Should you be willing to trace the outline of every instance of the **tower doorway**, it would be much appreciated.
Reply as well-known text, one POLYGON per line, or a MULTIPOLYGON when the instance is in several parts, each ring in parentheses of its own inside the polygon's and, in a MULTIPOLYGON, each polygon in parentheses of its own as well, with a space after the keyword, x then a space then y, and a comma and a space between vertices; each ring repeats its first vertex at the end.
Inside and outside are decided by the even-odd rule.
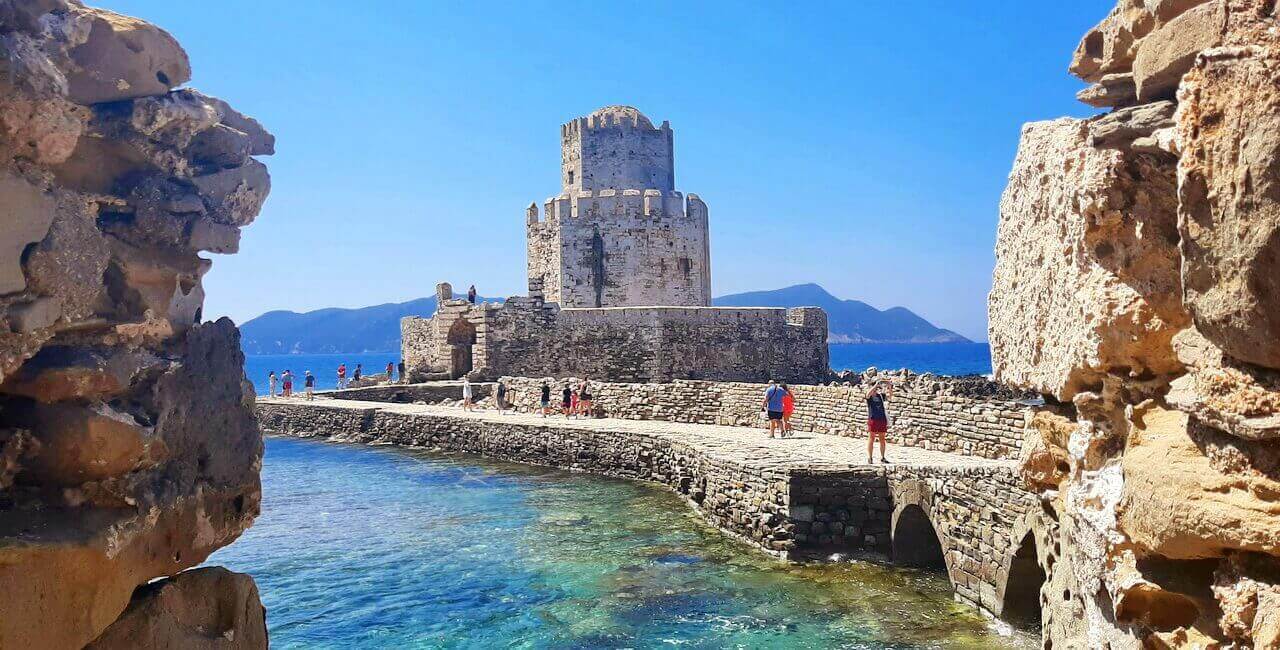
POLYGON ((475 325, 464 318, 460 318, 450 327, 447 337, 447 342, 451 349, 449 374, 451 378, 457 379, 469 373, 473 368, 473 348, 477 337, 475 325))

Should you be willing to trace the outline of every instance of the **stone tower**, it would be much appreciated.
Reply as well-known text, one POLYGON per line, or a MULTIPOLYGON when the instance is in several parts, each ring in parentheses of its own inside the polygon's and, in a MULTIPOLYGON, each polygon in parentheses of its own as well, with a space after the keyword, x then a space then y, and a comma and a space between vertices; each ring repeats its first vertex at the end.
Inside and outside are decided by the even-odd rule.
POLYGON ((707 207, 695 194, 685 196, 674 189, 673 133, 667 121, 657 128, 637 109, 627 106, 608 106, 561 126, 562 192, 545 201, 542 215, 534 202, 527 209, 528 271, 530 291, 564 307, 675 306, 705 306, 710 304, 710 267, 707 207))

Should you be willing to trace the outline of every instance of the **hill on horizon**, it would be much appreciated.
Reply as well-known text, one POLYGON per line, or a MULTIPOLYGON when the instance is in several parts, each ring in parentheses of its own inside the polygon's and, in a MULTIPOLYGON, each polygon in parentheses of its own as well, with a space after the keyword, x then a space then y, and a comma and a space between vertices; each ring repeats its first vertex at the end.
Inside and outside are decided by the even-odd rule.
POLYGON ((818 306, 824 309, 828 314, 829 343, 971 343, 971 340, 955 332, 937 327, 904 307, 894 307, 882 311, 861 301, 839 299, 814 282, 773 290, 757 291, 728 295, 713 299, 714 306, 780 307, 818 306))
MULTIPOLYGON (((406 316, 431 316, 436 310, 436 300, 433 296, 400 303, 388 303, 362 308, 327 308, 301 313, 284 310, 271 311, 245 322, 240 328, 242 349, 247 355, 392 352, 400 349, 400 319, 406 316)), ((714 306, 787 307, 810 306, 822 307, 828 314, 831 343, 938 343, 971 342, 966 338, 949 330, 938 328, 909 310, 897 307, 881 311, 858 300, 840 300, 818 285, 810 283, 773 290, 734 294, 713 299, 714 306)), ((492 298, 479 298, 483 302, 497 302, 492 298)))

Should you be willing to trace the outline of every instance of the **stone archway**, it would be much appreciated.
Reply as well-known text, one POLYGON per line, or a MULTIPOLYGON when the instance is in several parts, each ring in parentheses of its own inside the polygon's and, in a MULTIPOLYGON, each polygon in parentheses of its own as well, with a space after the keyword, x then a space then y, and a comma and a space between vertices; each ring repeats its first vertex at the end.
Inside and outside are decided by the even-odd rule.
POLYGON ((892 533, 892 558, 894 563, 905 566, 937 570, 946 570, 946 562, 941 543, 932 523, 922 507, 912 504, 904 507, 895 519, 895 523, 892 533))
POLYGON ((1037 545, 1033 531, 1027 531, 1021 539, 1009 563, 1000 612, 1001 618, 1014 625, 1026 628, 1038 628, 1041 624, 1041 589, 1046 580, 1046 575, 1039 562, 1037 545))
POLYGON ((459 318, 450 326, 446 341, 450 348, 449 373, 451 378, 459 378, 470 372, 473 368, 473 348, 477 339, 476 326, 465 318, 459 318))

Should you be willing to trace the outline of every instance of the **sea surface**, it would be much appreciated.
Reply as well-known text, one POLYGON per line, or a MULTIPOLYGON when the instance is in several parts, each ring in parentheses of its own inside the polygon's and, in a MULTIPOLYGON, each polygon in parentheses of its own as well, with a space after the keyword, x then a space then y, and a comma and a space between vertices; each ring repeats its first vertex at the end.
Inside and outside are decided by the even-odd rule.
POLYGON ((766 555, 711 528, 674 494, 655 486, 576 473, 388 447, 355 446, 268 437, 263 472, 263 512, 256 524, 232 545, 216 552, 208 562, 254 575, 262 594, 273 648, 1032 648, 1039 644, 1027 634, 995 630, 990 622, 954 602, 943 575, 893 568, 869 561, 790 564, 766 555))
MULTIPOLYGON (((831 367, 836 370, 864 370, 869 366, 894 370, 905 368, 921 373, 928 372, 946 375, 987 374, 991 372, 990 350, 986 343, 957 343, 953 344, 842 344, 829 346, 831 367)), ((300 379, 307 369, 317 376, 317 389, 336 388, 336 370, 339 364, 346 363, 349 373, 353 371, 356 363, 361 363, 366 374, 375 374, 383 372, 388 362, 398 363, 400 354, 394 352, 382 353, 268 355, 246 356, 245 373, 260 395, 267 392, 267 373, 274 370, 279 376, 285 369, 291 369, 300 379)))

